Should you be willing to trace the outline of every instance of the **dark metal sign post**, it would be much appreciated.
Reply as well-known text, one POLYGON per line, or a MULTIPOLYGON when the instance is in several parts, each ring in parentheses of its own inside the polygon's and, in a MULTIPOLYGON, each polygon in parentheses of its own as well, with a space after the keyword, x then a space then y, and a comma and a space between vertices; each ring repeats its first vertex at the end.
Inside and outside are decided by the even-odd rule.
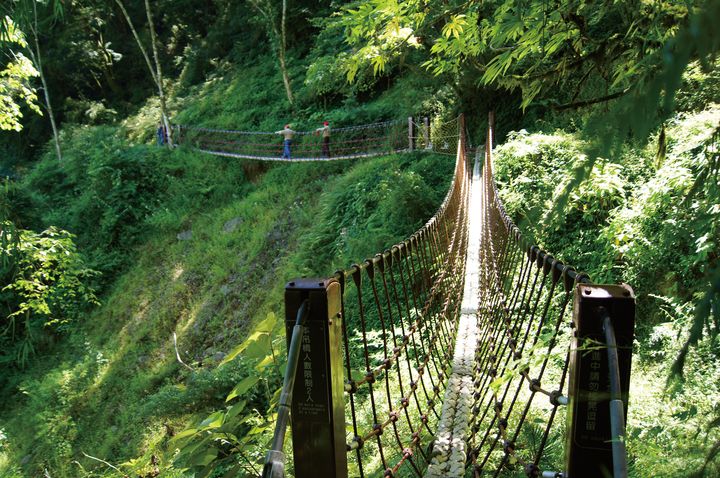
POLYGON ((603 285, 577 284, 576 289, 573 314, 574 333, 570 355, 570 373, 566 467, 565 478, 620 478, 627 475, 625 448, 625 424, 628 402, 628 395, 634 333, 635 299, 632 289, 626 285, 603 285))
POLYGON ((291 410, 291 420, 295 473, 295 478, 347 478, 347 467, 343 386, 341 304, 341 284, 335 279, 298 279, 285 286, 285 316, 287 337, 289 344, 299 308, 307 300, 308 313, 301 343, 291 410))

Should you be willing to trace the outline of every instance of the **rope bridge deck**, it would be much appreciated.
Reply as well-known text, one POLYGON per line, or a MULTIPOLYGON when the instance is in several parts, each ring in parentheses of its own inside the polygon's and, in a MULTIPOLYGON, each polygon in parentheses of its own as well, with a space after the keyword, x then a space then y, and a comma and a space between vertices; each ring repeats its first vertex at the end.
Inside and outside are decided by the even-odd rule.
MULTIPOLYGON (((497 194, 492 174, 492 147, 486 148, 482 169, 478 161, 471 179, 462 116, 456 124, 457 159, 452 185, 437 214, 410 238, 326 279, 298 279, 287 284, 285 299, 289 358, 276 429, 263 477, 285 476, 285 430, 292 415, 292 475, 299 478, 365 476, 464 477, 468 476, 589 477, 626 476, 624 427, 634 322, 634 299, 628 286, 600 286, 531 243, 509 219, 497 194)), ((492 131, 489 127, 487 144, 492 146, 492 131)))

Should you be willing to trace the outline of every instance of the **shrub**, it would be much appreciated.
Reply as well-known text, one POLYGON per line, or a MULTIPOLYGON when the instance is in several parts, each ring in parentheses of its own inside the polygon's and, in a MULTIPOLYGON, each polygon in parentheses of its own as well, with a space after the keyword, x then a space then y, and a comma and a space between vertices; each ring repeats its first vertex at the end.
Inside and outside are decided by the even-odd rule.
POLYGON ((129 253, 146 233, 145 219, 154 212, 162 197, 167 178, 163 172, 163 156, 167 151, 142 145, 129 147, 113 127, 80 127, 67 131, 64 138, 66 153, 62 164, 47 154, 24 180, 22 185, 31 195, 37 215, 31 223, 38 231, 51 224, 76 234, 78 245, 85 255, 91 268, 109 274, 103 275, 107 279, 128 264, 131 257, 129 253))
POLYGON ((11 222, 0 222, 0 283, 6 284, 0 291, 0 300, 4 305, 0 321, 0 344, 2 348, 0 362, 14 362, 22 367, 47 332, 59 332, 67 328, 68 324, 77 317, 87 305, 98 303, 92 288, 86 285, 87 280, 96 273, 87 268, 77 251, 72 235, 65 231, 52 227, 39 234, 31 231, 16 229, 11 222))

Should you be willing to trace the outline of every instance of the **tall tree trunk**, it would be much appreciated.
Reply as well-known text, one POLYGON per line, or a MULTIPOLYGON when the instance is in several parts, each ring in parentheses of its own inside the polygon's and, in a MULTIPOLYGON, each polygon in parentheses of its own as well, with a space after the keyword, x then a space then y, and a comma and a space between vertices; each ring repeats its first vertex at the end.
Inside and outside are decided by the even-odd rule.
POLYGON ((162 84, 163 82, 161 66, 159 59, 155 30, 149 2, 149 0, 145 0, 146 13, 151 36, 151 43, 156 70, 156 78, 161 109, 163 124, 166 130, 168 147, 172 147, 172 133, 167 112, 166 101, 162 84))
POLYGON ((278 59, 288 101, 292 108, 294 101, 289 75, 286 64, 286 20, 287 0, 283 0, 282 5, 282 12, 280 30, 279 30, 273 14, 273 9, 270 2, 265 2, 264 7, 259 0, 250 0, 251 5, 265 18, 268 26, 268 35, 271 41, 277 48, 278 59))
POLYGON ((282 5, 281 32, 281 36, 279 44, 279 61, 287 97, 291 106, 295 105, 289 76, 285 61, 286 45, 286 10, 287 4, 286 0, 283 0, 282 5))
MULTIPOLYGON (((153 67, 149 56, 138 34, 130 17, 121 0, 115 0, 115 3, 119 6, 128 25, 133 35, 145 61, 152 78, 158 90, 161 106, 161 113, 163 125, 166 127, 168 138, 170 137, 170 131, 163 88, 161 80, 158 76, 158 72, 160 71, 155 44, 153 40, 153 48, 155 54, 157 69, 153 67)), ((151 18, 150 11, 146 0, 146 10, 149 21, 151 18)), ((151 37, 154 39, 154 29, 150 20, 151 37)))
POLYGON ((37 8, 35 0, 33 3, 33 23, 32 32, 35 48, 34 53, 31 47, 28 49, 31 55, 33 63, 36 65, 41 79, 46 107, 50 121, 54 139, 56 153, 58 161, 62 161, 62 154, 60 144, 59 135, 50 98, 49 90, 42 65, 42 59, 38 36, 39 35, 38 26, 37 8))

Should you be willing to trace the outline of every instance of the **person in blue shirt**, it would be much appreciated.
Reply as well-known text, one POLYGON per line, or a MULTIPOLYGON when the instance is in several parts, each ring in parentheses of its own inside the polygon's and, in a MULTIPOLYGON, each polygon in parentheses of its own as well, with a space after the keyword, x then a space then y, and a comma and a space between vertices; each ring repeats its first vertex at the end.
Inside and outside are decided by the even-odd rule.
POLYGON ((166 137, 167 137, 166 133, 165 128, 162 124, 163 123, 158 123, 158 127, 156 131, 157 140, 157 144, 162 147, 166 142, 166 137))

